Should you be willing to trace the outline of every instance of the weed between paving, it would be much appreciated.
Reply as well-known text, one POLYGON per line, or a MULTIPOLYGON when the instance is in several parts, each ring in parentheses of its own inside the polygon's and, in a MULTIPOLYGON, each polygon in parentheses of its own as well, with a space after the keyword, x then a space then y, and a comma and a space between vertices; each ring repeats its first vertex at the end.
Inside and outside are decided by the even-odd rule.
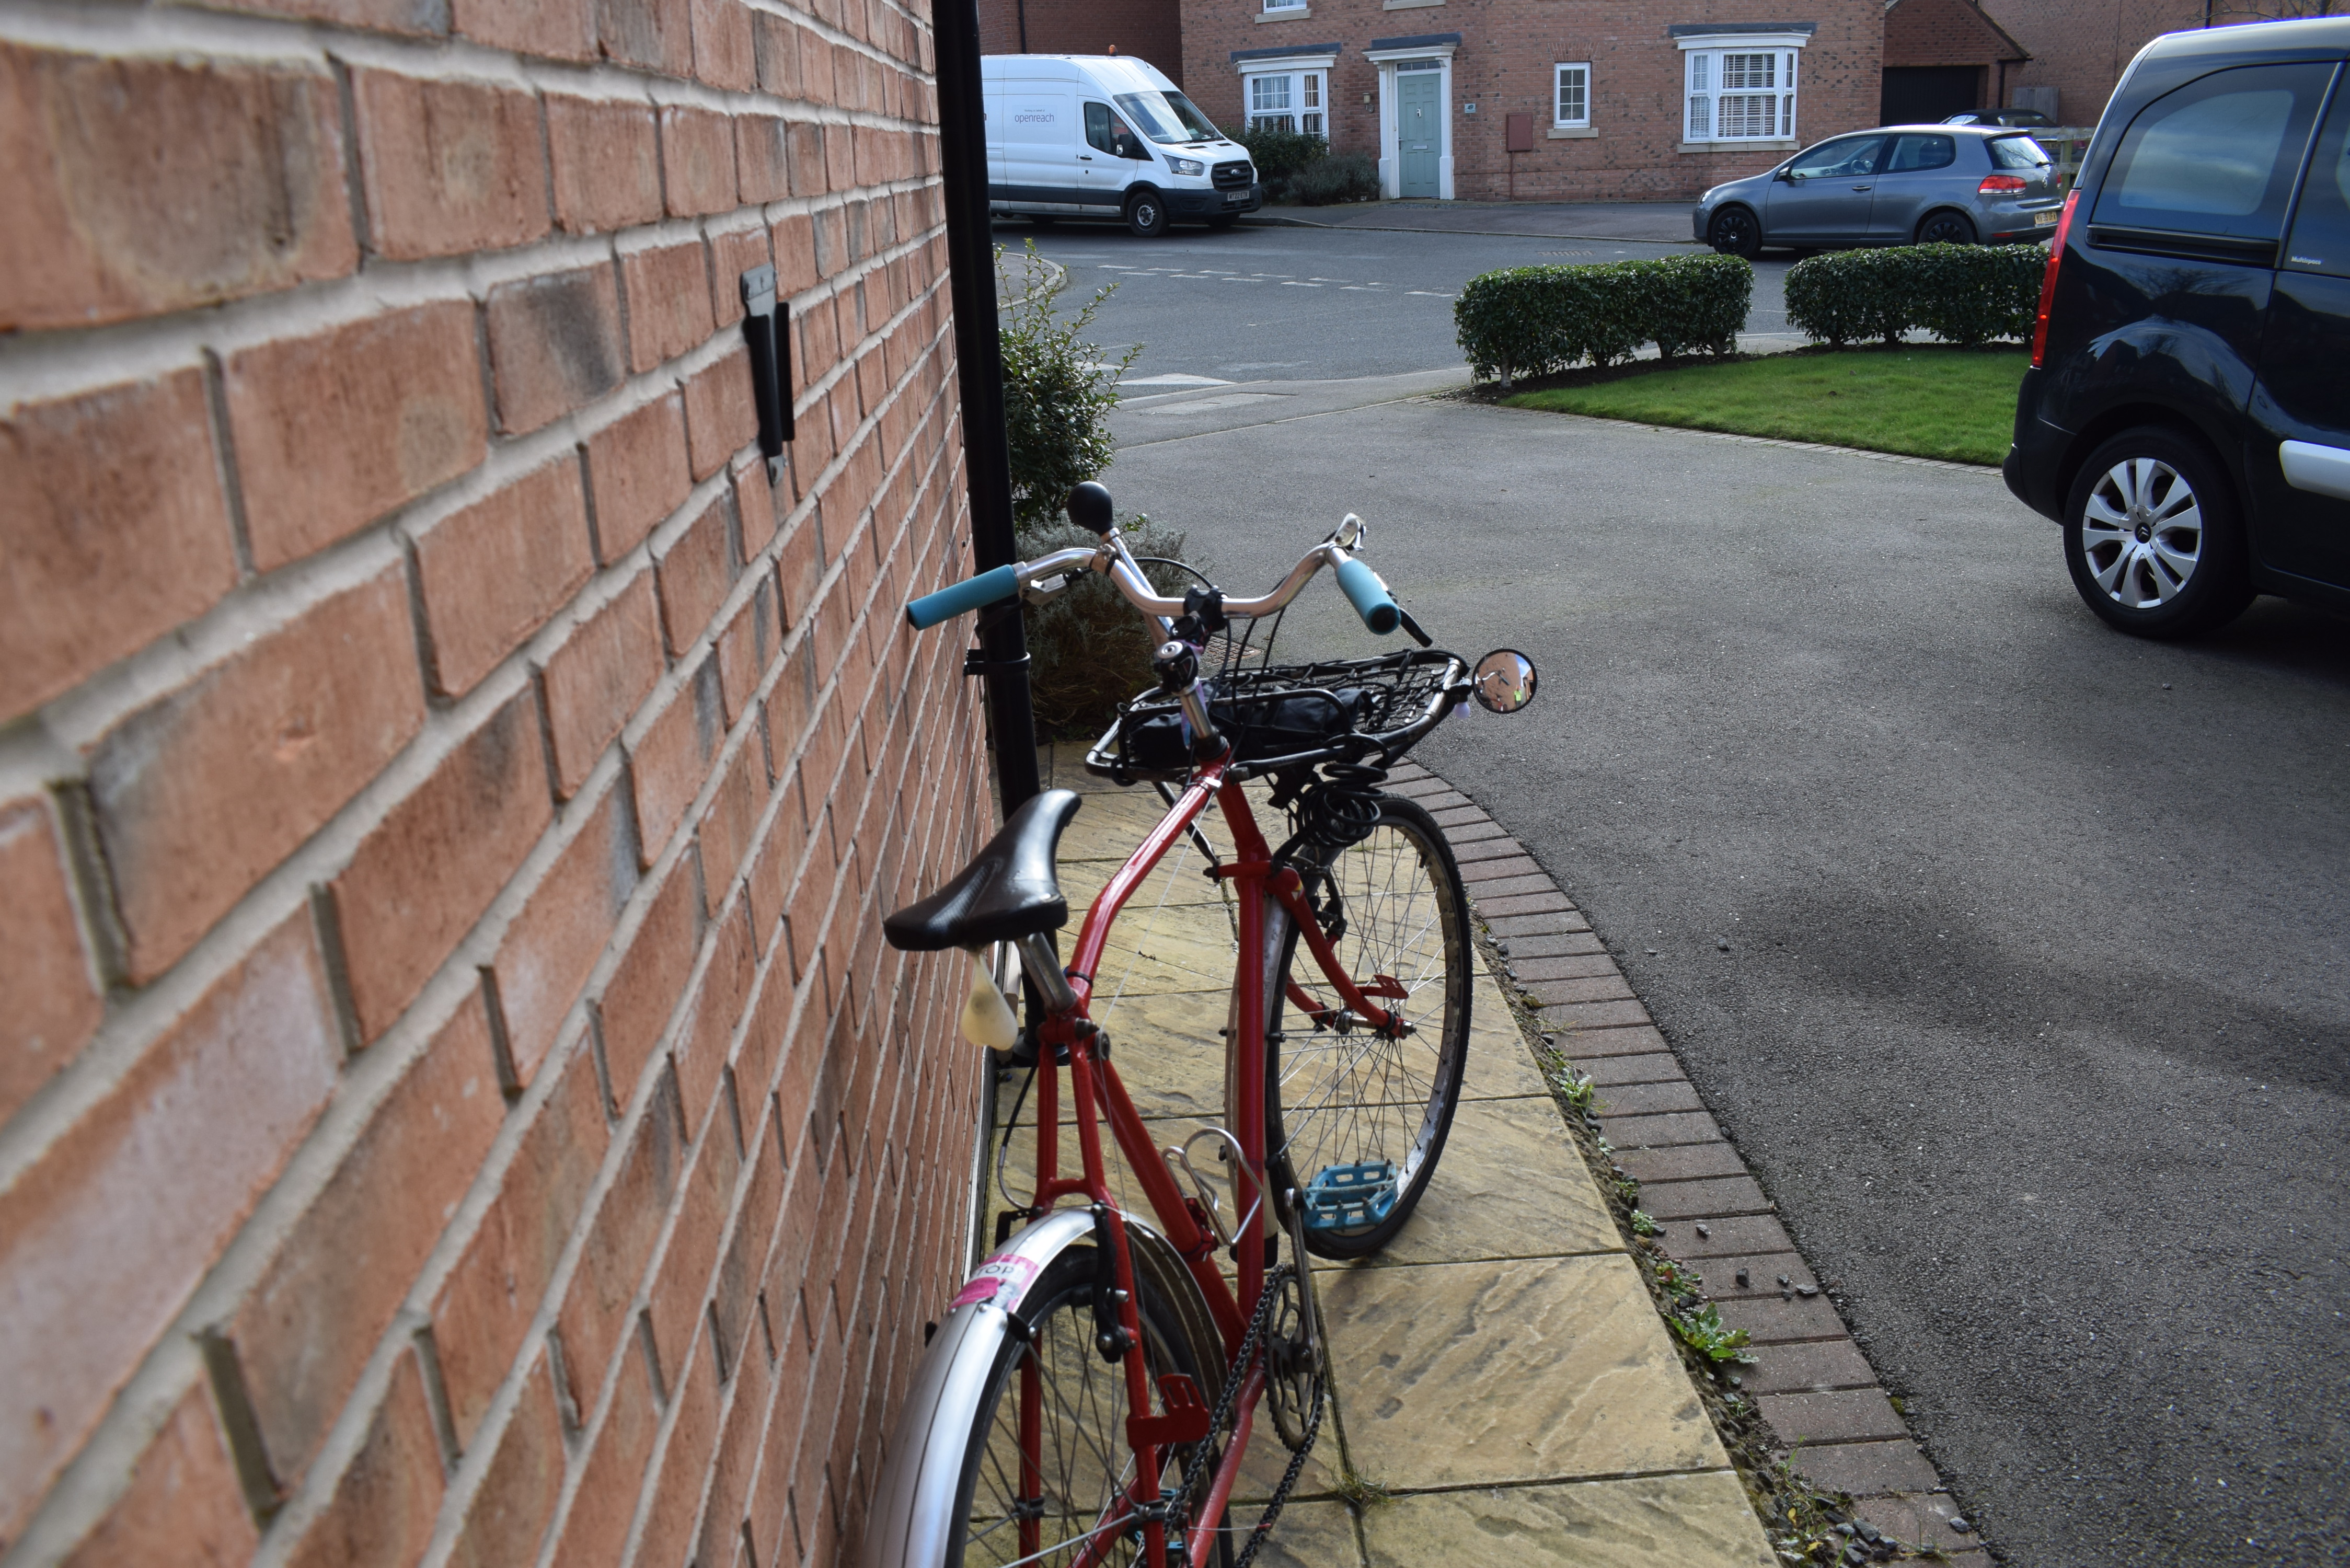
POLYGON ((2000 464, 2011 445, 2017 390, 2030 355, 2011 344, 1981 348, 1906 344, 1888 348, 1807 349, 1769 355, 1737 355, 1700 362, 1639 361, 1628 366, 1565 372, 1496 399, 1505 406, 1847 447, 1985 465, 2000 464))

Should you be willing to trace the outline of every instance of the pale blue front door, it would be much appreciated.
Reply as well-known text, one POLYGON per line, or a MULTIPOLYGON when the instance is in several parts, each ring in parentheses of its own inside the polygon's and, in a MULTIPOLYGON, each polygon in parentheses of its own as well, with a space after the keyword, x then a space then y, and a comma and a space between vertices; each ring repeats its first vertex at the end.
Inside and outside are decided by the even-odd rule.
POLYGON ((1397 72, 1397 97, 1399 114, 1399 196, 1433 198, 1440 195, 1439 167, 1443 125, 1440 94, 1440 72, 1433 70, 1397 72))

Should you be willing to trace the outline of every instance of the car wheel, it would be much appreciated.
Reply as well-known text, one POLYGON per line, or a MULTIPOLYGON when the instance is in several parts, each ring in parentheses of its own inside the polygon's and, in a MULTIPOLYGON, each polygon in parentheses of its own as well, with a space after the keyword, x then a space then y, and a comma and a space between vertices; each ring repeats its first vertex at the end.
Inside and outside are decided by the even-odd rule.
POLYGON ((1036 228, 1050 228, 1055 225, 1058 220, 1056 214, 1040 213, 1026 214, 1028 222, 1036 228))
POLYGON ((1921 223, 1916 235, 1916 243, 1972 244, 1978 242, 1977 232, 1971 221, 1960 213, 1944 211, 1932 213, 1921 223))
POLYGON ((1709 228, 1709 243, 1717 253, 1752 260, 1762 249, 1762 234, 1758 221, 1751 211, 1742 206, 1729 206, 1717 213, 1709 228))
POLYGON ((2234 493, 2222 468, 2199 442, 2169 429, 2144 426, 2117 435, 2096 449, 2074 482, 2064 514, 2064 543, 2067 565, 2076 588, 2092 611, 2116 629, 2148 638, 2182 638, 2219 626, 2239 615, 2254 596, 2246 575, 2245 550, 2234 493))
POLYGON ((1131 233, 1140 237, 1152 238, 1163 235, 1169 229, 1169 218, 1163 199, 1154 191, 1137 192, 1129 198, 1126 210, 1126 220, 1131 233))

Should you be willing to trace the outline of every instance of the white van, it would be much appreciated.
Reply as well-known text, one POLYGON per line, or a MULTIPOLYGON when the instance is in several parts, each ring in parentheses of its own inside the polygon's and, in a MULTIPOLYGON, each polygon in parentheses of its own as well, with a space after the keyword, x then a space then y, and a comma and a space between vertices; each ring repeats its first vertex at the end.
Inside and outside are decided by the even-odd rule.
POLYGON ((1145 62, 1123 56, 988 56, 982 58, 993 212, 1029 215, 1047 224, 1056 216, 1121 217, 1137 235, 1160 235, 1172 221, 1202 221, 1219 230, 1262 205, 1254 171, 1244 149, 1229 140, 1163 74, 1145 62))

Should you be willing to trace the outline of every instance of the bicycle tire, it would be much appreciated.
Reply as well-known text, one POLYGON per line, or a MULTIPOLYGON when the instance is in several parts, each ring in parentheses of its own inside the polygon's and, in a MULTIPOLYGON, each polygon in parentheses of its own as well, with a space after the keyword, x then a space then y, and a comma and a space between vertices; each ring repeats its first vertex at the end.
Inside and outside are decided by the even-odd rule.
POLYGON ((1398 1005, 1413 1032, 1399 1039, 1313 1023, 1285 995, 1290 978, 1330 1001, 1328 982, 1287 916, 1267 922, 1269 944, 1277 944, 1278 966, 1269 964, 1266 1066, 1267 1150, 1271 1186, 1285 1222, 1288 1190, 1305 1191, 1317 1173, 1333 1166, 1388 1158, 1398 1168, 1394 1206, 1378 1223, 1352 1231, 1305 1229, 1306 1245, 1315 1255, 1339 1261, 1380 1251, 1401 1230, 1427 1189, 1444 1147, 1461 1092, 1471 1015, 1473 961, 1466 892, 1443 831, 1425 809, 1402 797, 1381 795, 1379 815, 1368 836, 1346 849, 1299 859, 1311 902, 1345 921, 1334 947, 1358 985, 1377 975, 1392 976, 1409 993, 1398 1005))
MULTIPOLYGON (((987 1262, 1024 1282, 990 1301, 969 1302, 967 1286, 919 1368, 889 1449, 862 1554, 868 1568, 975 1568, 1017 1561, 1045 1567, 1074 1562, 1095 1533, 1114 1477, 1133 1462, 1125 1428, 1124 1366, 1104 1361, 1095 1347, 1094 1286, 1097 1262, 1091 1217, 1086 1210, 1063 1210, 1041 1220, 987 1262), (1018 1416, 1024 1377, 1036 1374, 1040 1469, 1048 1484, 1036 1488, 1040 1550, 1022 1551, 1013 1501, 1019 1498, 1018 1416)), ((1222 1349, 1206 1303, 1170 1247, 1147 1226, 1129 1218, 1127 1225, 1147 1363, 1154 1388, 1164 1373, 1181 1372, 1211 1407, 1224 1376, 1222 1349)), ((1162 1449, 1162 1485, 1177 1482, 1191 1449, 1162 1449)), ((1141 1560, 1139 1541, 1122 1538, 1104 1562, 1127 1566, 1141 1560)), ((1218 1563, 1230 1563, 1230 1528, 1218 1532, 1218 1563)), ((1214 1471, 1204 1466, 1201 1492, 1214 1471)))

